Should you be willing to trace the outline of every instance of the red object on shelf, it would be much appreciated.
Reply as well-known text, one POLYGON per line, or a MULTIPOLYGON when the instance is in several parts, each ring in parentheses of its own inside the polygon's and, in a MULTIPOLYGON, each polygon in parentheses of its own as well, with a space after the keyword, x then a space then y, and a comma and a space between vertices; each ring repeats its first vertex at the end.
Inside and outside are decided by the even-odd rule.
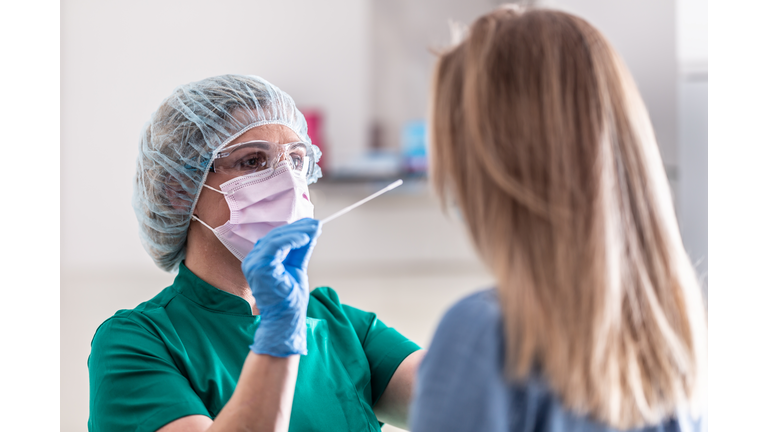
POLYGON ((301 109, 300 111, 302 112, 307 122, 308 134, 313 144, 319 147, 323 155, 318 164, 322 168, 323 164, 327 157, 327 150, 324 144, 323 113, 320 109, 301 109))

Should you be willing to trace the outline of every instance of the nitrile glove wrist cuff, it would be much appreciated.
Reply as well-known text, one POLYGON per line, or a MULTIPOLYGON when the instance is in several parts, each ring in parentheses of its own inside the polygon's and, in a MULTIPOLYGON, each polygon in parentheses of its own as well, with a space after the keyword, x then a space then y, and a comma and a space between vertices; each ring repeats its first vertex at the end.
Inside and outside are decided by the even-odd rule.
POLYGON ((306 338, 306 310, 288 311, 276 305, 261 311, 261 320, 254 336, 254 343, 249 347, 255 354, 265 354, 277 357, 284 357, 296 354, 307 355, 306 338))

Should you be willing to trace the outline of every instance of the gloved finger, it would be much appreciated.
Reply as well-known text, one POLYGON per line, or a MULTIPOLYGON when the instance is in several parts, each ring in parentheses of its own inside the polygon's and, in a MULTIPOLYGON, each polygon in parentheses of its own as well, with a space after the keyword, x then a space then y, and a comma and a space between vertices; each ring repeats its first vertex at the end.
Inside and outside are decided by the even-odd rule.
POLYGON ((311 240, 307 245, 290 250, 283 261, 284 265, 294 267, 305 269, 307 266, 313 250, 317 243, 319 236, 322 232, 320 224, 318 224, 316 229, 306 233, 310 236, 311 240))
POLYGON ((276 239, 287 234, 301 232, 305 233, 311 237, 314 237, 320 228, 320 222, 314 219, 309 218, 305 218, 293 223, 275 228, 270 231, 261 239, 257 242, 255 246, 259 245, 259 243, 265 243, 272 242, 276 239))
POLYGON ((266 261, 271 262, 279 257, 281 261, 291 249, 296 249, 305 246, 311 242, 311 237, 303 231, 295 231, 293 232, 279 233, 268 238, 262 238, 245 258, 243 261, 244 268, 247 262, 249 266, 261 261, 266 261))
POLYGON ((318 220, 310 218, 304 218, 289 224, 284 225, 274 228, 267 233, 262 239, 268 239, 274 236, 282 234, 282 233, 298 231, 307 232, 316 229, 320 224, 318 220))

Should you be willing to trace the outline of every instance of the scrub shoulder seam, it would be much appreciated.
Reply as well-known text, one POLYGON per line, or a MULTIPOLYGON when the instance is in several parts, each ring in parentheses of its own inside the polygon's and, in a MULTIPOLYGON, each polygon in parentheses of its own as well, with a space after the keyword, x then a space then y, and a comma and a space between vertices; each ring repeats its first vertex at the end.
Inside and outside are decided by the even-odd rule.
POLYGON ((125 316, 115 316, 111 317, 106 321, 113 321, 113 323, 120 321, 126 322, 134 325, 142 329, 151 335, 159 339, 161 339, 156 332, 150 329, 145 325, 138 320, 133 317, 135 315, 144 315, 144 313, 131 310, 129 314, 125 316))

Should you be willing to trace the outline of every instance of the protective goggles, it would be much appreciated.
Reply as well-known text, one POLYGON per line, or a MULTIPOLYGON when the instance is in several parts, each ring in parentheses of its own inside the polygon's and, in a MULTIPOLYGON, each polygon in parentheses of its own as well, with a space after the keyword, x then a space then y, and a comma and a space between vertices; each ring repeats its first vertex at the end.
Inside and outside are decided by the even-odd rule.
POLYGON ((311 145, 303 142, 296 142, 285 144, 278 144, 261 140, 255 140, 232 145, 221 150, 213 156, 213 163, 209 171, 216 173, 222 173, 233 176, 240 176, 254 173, 275 167, 281 161, 288 161, 292 169, 307 177, 311 175, 315 168, 315 159, 311 145))

